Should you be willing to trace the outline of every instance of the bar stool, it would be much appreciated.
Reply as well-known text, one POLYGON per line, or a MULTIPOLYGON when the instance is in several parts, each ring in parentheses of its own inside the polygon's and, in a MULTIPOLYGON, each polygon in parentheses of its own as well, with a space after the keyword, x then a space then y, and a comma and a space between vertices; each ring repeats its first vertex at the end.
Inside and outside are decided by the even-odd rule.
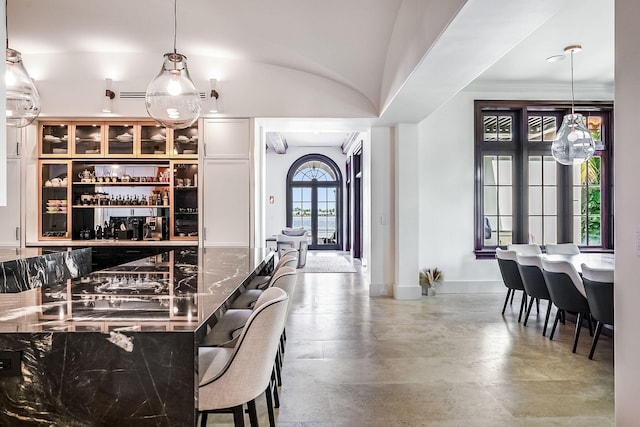
POLYGON ((281 257, 275 267, 271 275, 259 276, 255 276, 246 287, 246 289, 264 289, 268 287, 271 279, 281 267, 285 266, 295 268, 297 267, 297 259, 292 255, 286 255, 281 257))
MULTIPOLYGON (((262 289, 246 289, 231 303, 230 308, 235 309, 251 309, 253 305, 263 291, 262 289)), ((267 288, 274 286, 277 280, 283 280, 283 277, 289 276, 293 276, 293 280, 295 280, 297 273, 295 269, 290 267, 280 267, 269 282, 267 288)))
POLYGON ((230 412, 234 414, 234 426, 244 427, 244 404, 248 406, 250 420, 253 427, 258 425, 255 399, 263 392, 267 393, 267 405, 270 411, 270 423, 272 419, 272 404, 269 400, 271 378, 273 366, 273 358, 279 346, 279 338, 284 327, 289 296, 280 288, 271 288, 265 291, 265 296, 249 318, 233 348, 217 347, 201 347, 198 352, 199 362, 199 384, 198 409, 201 414, 201 427, 206 427, 207 413, 230 412))

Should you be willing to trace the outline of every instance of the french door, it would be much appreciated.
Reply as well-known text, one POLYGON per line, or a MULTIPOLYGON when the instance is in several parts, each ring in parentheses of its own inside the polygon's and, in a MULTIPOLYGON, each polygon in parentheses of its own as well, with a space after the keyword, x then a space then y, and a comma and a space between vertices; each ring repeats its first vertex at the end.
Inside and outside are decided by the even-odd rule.
POLYGON ((309 241, 309 249, 341 249, 341 182, 339 170, 333 162, 324 156, 316 155, 309 155, 298 159, 290 169, 288 179, 287 226, 295 228, 303 228, 308 231, 309 241))

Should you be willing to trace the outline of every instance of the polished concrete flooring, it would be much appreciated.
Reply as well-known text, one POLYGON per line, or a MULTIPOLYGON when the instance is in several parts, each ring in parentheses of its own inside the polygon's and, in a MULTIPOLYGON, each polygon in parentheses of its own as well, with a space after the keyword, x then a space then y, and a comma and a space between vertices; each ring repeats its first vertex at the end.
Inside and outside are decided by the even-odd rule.
MULTIPOLYGON (((594 360, 587 359, 591 338, 584 327, 576 355, 572 354, 573 324, 562 325, 553 342, 541 335, 546 302, 541 303, 541 315, 535 318, 535 307, 527 328, 517 321, 520 294, 502 317, 500 313, 505 293, 467 294, 441 294, 416 301, 400 301, 383 297, 370 298, 361 273, 300 273, 287 328, 288 339, 284 363, 281 407, 276 413, 278 427, 294 427, 485 426, 489 427, 516 426, 569 426, 594 427, 613 426, 614 400, 613 345, 611 337, 601 336, 594 360)), ((209 419, 209 427, 233 425, 231 415, 217 415, 209 419)), ((268 426, 264 396, 257 399, 261 426, 268 426)))

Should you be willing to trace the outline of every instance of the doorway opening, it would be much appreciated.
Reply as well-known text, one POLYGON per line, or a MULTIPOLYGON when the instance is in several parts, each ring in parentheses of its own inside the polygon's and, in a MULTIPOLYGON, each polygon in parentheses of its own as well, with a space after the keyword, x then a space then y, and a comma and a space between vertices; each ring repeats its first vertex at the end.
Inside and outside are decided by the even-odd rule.
POLYGON ((287 227, 302 228, 308 231, 309 240, 308 245, 309 249, 315 250, 320 249, 337 250, 342 248, 342 178, 339 168, 329 157, 318 154, 309 154, 300 158, 293 163, 287 175, 287 227))

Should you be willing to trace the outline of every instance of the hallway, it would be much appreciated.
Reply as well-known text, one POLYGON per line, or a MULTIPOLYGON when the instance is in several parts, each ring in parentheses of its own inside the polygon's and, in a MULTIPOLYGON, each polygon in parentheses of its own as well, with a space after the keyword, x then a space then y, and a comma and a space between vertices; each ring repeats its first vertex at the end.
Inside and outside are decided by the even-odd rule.
MULTIPOLYGON (((389 298, 370 298, 360 273, 303 273, 298 275, 298 284, 287 328, 288 340, 285 357, 280 411, 276 411, 278 426, 293 427, 485 426, 569 426, 594 427, 613 426, 613 344, 610 338, 602 336, 593 361, 587 359, 590 342, 587 330, 583 330, 577 354, 571 354, 572 325, 561 326, 559 336, 552 342, 541 336, 542 319, 536 322, 532 315, 528 328, 517 323, 518 297, 503 319, 500 314, 504 294, 441 294, 416 301, 399 301, 389 298)), ((209 426, 232 425, 231 415, 210 417, 209 426)), ((260 425, 267 425, 264 398, 259 397, 260 425)))

